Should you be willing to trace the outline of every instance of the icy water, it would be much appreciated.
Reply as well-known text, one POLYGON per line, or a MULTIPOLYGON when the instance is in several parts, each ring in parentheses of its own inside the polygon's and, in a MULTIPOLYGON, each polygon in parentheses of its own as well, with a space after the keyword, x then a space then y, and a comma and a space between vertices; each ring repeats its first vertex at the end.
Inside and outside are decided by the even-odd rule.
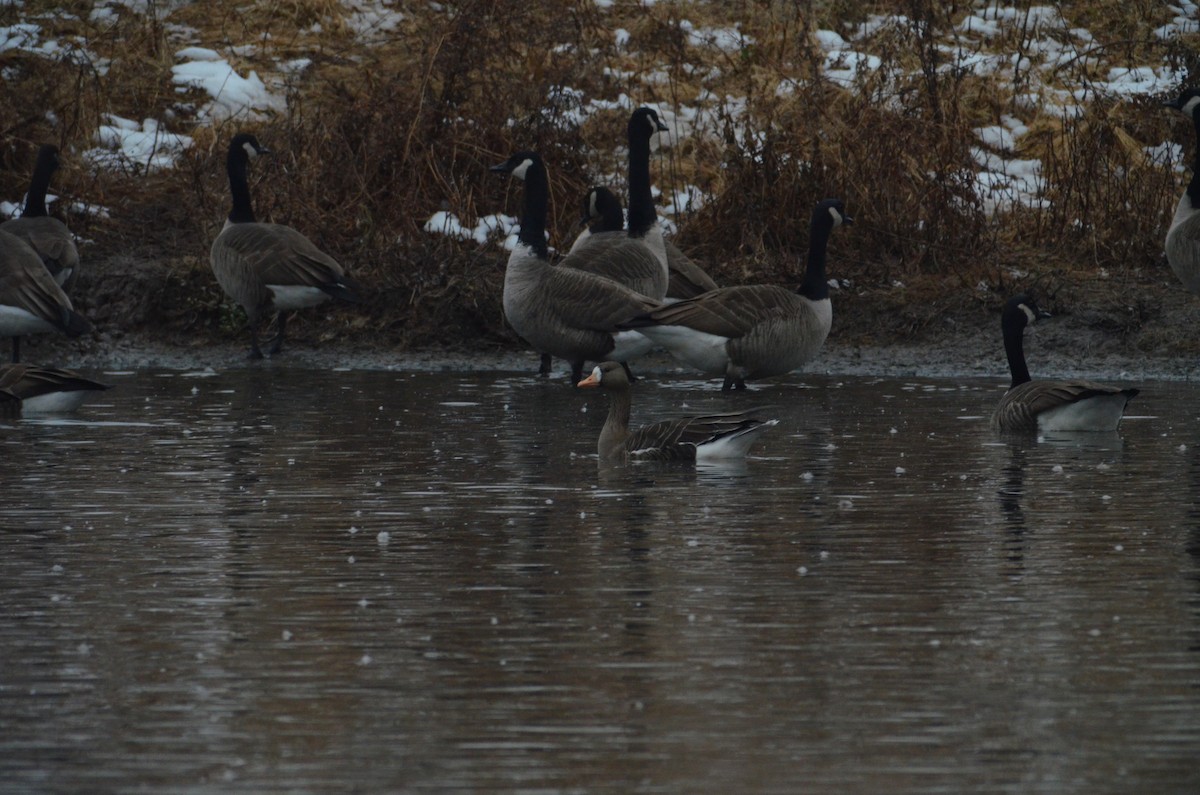
POLYGON ((103 376, 118 386, 68 420, 27 420, 0 425, 0 654, 0 790, 7 792, 583 792, 646 793, 823 792, 1200 793, 1200 387, 1148 382, 1119 435, 1077 439, 1001 440, 985 424, 1000 382, 799 378, 724 397, 709 382, 647 379, 636 388, 635 421, 719 407, 773 404, 781 422, 742 466, 602 468, 593 454, 605 397, 519 374, 322 373, 269 367, 221 374, 132 373, 103 376))

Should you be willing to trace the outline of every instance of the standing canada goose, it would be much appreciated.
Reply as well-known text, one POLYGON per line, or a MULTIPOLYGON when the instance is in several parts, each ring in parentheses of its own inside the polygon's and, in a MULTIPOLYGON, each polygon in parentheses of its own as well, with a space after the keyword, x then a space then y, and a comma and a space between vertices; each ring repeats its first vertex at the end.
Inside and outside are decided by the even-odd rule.
MULTIPOLYGON (((585 245, 592 245, 624 236, 624 223, 623 210, 619 199, 607 187, 595 186, 590 189, 583 199, 584 213, 580 223, 587 225, 572 245, 571 252, 585 245)), ((694 297, 710 290, 716 289, 717 285, 707 273, 684 253, 670 240, 664 239, 669 273, 668 287, 663 300, 669 303, 694 297)))
POLYGON ((55 146, 47 144, 40 148, 27 194, 25 204, 20 217, 0 224, 0 229, 23 239, 38 255, 57 283, 62 287, 76 271, 79 264, 79 256, 72 234, 63 222, 48 214, 45 200, 52 174, 59 166, 59 150, 55 146))
POLYGON ((84 377, 70 370, 23 364, 0 365, 0 391, 6 391, 20 400, 20 410, 22 414, 41 413, 65 413, 73 411, 95 393, 109 389, 111 386, 84 377))
POLYGON ((826 248, 831 232, 836 226, 853 223, 840 199, 828 199, 818 204, 812 216, 807 264, 802 282, 796 293, 780 286, 756 285, 719 288, 685 301, 665 305, 620 327, 638 329, 682 361, 703 372, 724 376, 723 390, 744 389, 746 380, 786 374, 810 361, 822 347, 831 327, 832 313, 826 278, 826 248))
POLYGON ((1114 431, 1118 428, 1127 404, 1140 390, 1132 388, 1122 389, 1083 380, 1033 381, 1029 373, 1023 351, 1023 333, 1026 326, 1051 315, 1040 309, 1030 295, 1022 294, 1009 299, 1003 311, 1001 322, 1004 344, 1012 379, 1011 385, 999 403, 992 418, 992 426, 999 431, 1027 432, 1038 431, 1114 431))
POLYGON ((1183 91, 1179 97, 1165 104, 1180 111, 1192 119, 1196 133, 1196 151, 1191 179, 1179 202, 1167 235, 1165 247, 1169 264, 1174 272, 1188 290, 1194 293, 1200 293, 1200 89, 1190 88, 1183 91))
POLYGON ((616 462, 629 460, 698 461, 744 457, 751 445, 762 432, 777 424, 778 420, 764 420, 753 417, 754 410, 749 411, 686 417, 658 422, 631 432, 629 428, 631 405, 631 385, 623 368, 616 362, 605 362, 596 366, 588 377, 577 384, 581 388, 600 388, 610 392, 609 412, 598 441, 598 454, 601 461, 616 462))
POLYGON ((0 229, 0 335, 12 337, 12 362, 20 362, 20 337, 24 335, 59 331, 71 337, 76 337, 92 329, 91 323, 74 311, 71 301, 51 275, 34 250, 17 236, 0 229))
POLYGON ((545 224, 548 201, 548 177, 542 158, 532 151, 521 151, 490 170, 497 173, 507 173, 524 182, 524 198, 518 241, 507 262, 502 300, 505 316, 515 331, 539 352, 568 360, 571 364, 573 383, 581 379, 584 362, 609 360, 624 361, 647 352, 651 342, 638 332, 618 331, 615 325, 656 308, 659 303, 609 278, 572 267, 572 255, 568 255, 556 266, 551 266, 545 235, 545 224))
POLYGON ((338 262, 315 246, 308 238, 289 226, 255 221, 247 179, 247 167, 250 159, 269 152, 261 146, 253 135, 237 134, 230 142, 227 159, 227 169, 232 199, 232 208, 222 231, 212 244, 210 258, 213 271, 224 292, 246 311, 251 338, 251 358, 263 358, 259 343, 259 324, 263 316, 278 312, 278 330, 271 342, 270 354, 277 354, 282 348, 288 311, 319 305, 331 298, 356 303, 360 301, 360 287, 344 271, 338 262))

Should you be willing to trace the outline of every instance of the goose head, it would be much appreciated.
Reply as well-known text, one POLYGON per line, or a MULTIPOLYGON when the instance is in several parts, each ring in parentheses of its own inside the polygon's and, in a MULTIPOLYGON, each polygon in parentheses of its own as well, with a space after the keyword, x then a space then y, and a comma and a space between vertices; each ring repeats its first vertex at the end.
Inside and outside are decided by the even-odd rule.
POLYGON ((639 140, 650 141, 654 135, 660 132, 667 132, 669 129, 667 125, 661 121, 656 111, 648 106, 638 107, 631 115, 628 124, 628 134, 630 141, 639 140))
POLYGON ((624 225, 623 209, 620 201, 612 191, 602 186, 593 186, 585 196, 583 203, 583 214, 578 225, 586 226, 594 222, 600 221, 596 231, 620 231, 624 225))
POLYGON ((1195 120, 1200 118, 1200 88, 1189 88, 1184 90, 1177 98, 1164 102, 1164 106, 1176 109, 1195 120))
POLYGON ((51 174, 61 166, 60 155, 59 149, 55 145, 49 144, 45 144, 39 148, 35 169, 48 175, 51 174))
POLYGON ((853 218, 846 213, 844 203, 841 199, 832 198, 821 201, 814 210, 813 217, 814 222, 829 223, 831 228, 843 225, 853 225, 853 218))
POLYGON ((619 362, 605 361, 595 366, 589 376, 577 383, 577 387, 584 388, 598 388, 617 391, 628 390, 630 385, 625 369, 619 362))
POLYGON ((1006 303, 1002 316, 1002 326, 1005 332, 1012 332, 1021 333, 1026 326, 1034 324, 1038 320, 1052 317, 1052 314, 1043 310, 1038 306, 1031 293, 1015 295, 1006 303))
POLYGON ((530 151, 521 151, 514 154, 503 162, 490 168, 490 172, 508 174, 515 178, 524 181, 531 169, 545 169, 541 158, 537 153, 530 151))
POLYGON ((272 154, 271 151, 262 146, 254 135, 247 133, 239 133, 232 138, 229 145, 229 158, 231 162, 238 161, 244 163, 259 156, 272 154))

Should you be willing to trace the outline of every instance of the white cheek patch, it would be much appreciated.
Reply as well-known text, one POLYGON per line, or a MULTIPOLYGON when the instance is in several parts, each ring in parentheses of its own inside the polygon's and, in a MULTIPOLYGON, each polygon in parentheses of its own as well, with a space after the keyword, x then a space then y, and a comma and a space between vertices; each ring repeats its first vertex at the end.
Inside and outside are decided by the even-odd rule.
POLYGON ((597 191, 591 191, 589 194, 589 218, 597 218, 600 214, 599 209, 597 205, 598 195, 597 191))
POLYGON ((524 180, 529 169, 533 163, 532 159, 526 158, 511 172, 513 176, 518 179, 524 180))
POLYGON ((1018 306, 1026 315, 1028 324, 1033 325, 1036 321, 1036 313, 1028 306, 1023 303, 1018 306))
POLYGON ((1200 105, 1200 96, 1194 96, 1186 102, 1182 108, 1183 112, 1189 115, 1194 115, 1200 105))
POLYGON ((243 143, 243 148, 246 152, 248 156, 252 159, 257 157, 259 153, 257 149, 249 142, 243 143))
POLYGON ((844 219, 841 213, 834 207, 830 207, 829 212, 833 219, 834 225, 838 226, 842 224, 844 219))

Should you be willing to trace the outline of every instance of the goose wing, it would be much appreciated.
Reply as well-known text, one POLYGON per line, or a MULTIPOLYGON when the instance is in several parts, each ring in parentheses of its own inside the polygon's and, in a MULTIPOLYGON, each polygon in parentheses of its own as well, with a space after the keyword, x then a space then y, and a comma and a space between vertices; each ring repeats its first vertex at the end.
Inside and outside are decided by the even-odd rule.
POLYGON ((669 240, 666 240, 666 247, 669 271, 669 284, 667 296, 676 299, 688 299, 719 288, 712 278, 697 264, 669 240))
POLYGON ((655 460, 695 460, 698 447, 763 425, 764 421, 754 416, 766 407, 760 407, 755 410, 686 417, 662 421, 637 429, 627 438, 626 448, 632 458, 655 460))
POLYGON ((639 325, 680 325, 706 333, 731 338, 742 337, 764 320, 783 315, 795 307, 798 300, 795 295, 783 288, 769 285, 751 285, 715 289, 688 300, 662 306, 649 315, 649 322, 630 324, 634 329, 639 325))
POLYGON ((1030 381, 1009 389, 1001 399, 993 416, 993 422, 998 428, 1011 430, 1036 429, 1039 414, 1098 396, 1124 394, 1133 397, 1138 390, 1120 388, 1080 379, 1052 381, 1030 381))
POLYGON ((607 277, 579 270, 559 266, 549 269, 542 285, 546 305, 565 322, 571 326, 605 332, 614 330, 617 325, 635 316, 649 312, 660 306, 657 302, 607 277))
POLYGON ((67 330, 72 326, 70 319, 77 316, 72 310, 72 304, 35 252, 23 240, 9 233, 0 231, 0 304, 17 307, 67 330))
POLYGON ((55 392, 90 390, 107 390, 111 386, 89 379, 69 370, 24 364, 7 364, 0 367, 0 391, 8 391, 21 399, 27 399, 55 392))
MULTIPOLYGON (((291 227, 276 224, 254 223, 241 223, 228 226, 218 238, 221 250, 219 255, 229 260, 229 264, 252 271, 263 284, 291 285, 324 288, 339 282, 345 273, 338 262, 315 246, 309 239, 291 227)), ((214 245, 214 258, 218 254, 214 245)))

